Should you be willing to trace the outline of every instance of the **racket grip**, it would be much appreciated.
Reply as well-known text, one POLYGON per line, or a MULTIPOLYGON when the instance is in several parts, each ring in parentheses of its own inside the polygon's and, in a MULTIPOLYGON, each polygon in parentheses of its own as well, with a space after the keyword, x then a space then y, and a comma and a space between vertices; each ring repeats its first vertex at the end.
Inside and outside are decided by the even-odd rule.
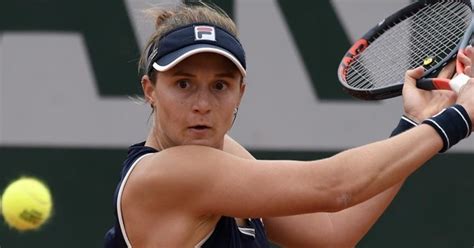
POLYGON ((435 86, 438 86, 434 83, 434 79, 432 78, 421 78, 416 81, 416 84, 417 88, 423 89, 426 90, 434 90, 439 89, 435 86))
POLYGON ((450 80, 438 78, 426 78, 418 79, 416 83, 416 86, 421 89, 428 90, 452 90, 456 92, 457 93, 459 93, 460 89, 470 80, 470 77, 464 74, 459 74, 450 80))
POLYGON ((449 79, 439 78, 423 78, 417 80, 416 85, 418 88, 426 90, 452 90, 449 79))

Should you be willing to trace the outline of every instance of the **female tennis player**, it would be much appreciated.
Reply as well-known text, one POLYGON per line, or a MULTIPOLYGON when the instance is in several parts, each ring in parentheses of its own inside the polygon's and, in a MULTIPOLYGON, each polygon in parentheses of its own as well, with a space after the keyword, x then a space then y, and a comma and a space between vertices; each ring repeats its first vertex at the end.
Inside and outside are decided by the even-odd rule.
MULTIPOLYGON (((142 61, 144 72, 141 82, 145 98, 153 110, 153 125, 145 141, 130 147, 115 196, 116 225, 106 234, 106 247, 269 247, 269 240, 286 247, 354 247, 383 212, 408 176, 437 153, 445 150, 470 133, 474 114, 474 82, 467 83, 458 95, 449 91, 425 91, 415 88, 415 79, 422 75, 422 69, 408 70, 403 94, 405 115, 389 139, 345 151, 326 159, 306 162, 296 161, 267 161, 254 159, 251 154, 226 134, 231 128, 246 87, 246 59, 243 47, 237 37, 235 24, 224 12, 205 5, 178 6, 152 10, 156 17, 156 30, 146 47, 142 61)), ((473 50, 469 47, 461 59, 470 73, 473 50)), ((450 76, 451 68, 444 71, 441 76, 450 76)))

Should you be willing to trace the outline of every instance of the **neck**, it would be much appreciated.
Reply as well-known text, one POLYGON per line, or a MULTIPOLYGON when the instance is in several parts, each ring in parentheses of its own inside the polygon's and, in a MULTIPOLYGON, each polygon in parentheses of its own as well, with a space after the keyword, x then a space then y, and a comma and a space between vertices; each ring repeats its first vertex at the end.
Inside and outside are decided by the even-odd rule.
POLYGON ((164 150, 166 148, 159 139, 155 131, 154 132, 154 128, 152 128, 149 132, 146 140, 145 145, 153 148, 160 151, 164 150))

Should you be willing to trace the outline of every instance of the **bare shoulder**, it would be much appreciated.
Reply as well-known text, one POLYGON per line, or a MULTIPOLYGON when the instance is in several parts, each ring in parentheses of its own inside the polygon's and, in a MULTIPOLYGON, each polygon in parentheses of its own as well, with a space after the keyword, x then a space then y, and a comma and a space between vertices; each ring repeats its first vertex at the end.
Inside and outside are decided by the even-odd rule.
MULTIPOLYGON (((217 220, 215 216, 198 213, 196 203, 195 195, 201 195, 200 176, 199 163, 196 158, 196 154, 214 153, 212 148, 204 147, 193 147, 182 147, 170 148, 143 158, 135 167, 131 173, 125 185, 121 202, 125 227, 132 243, 139 246, 159 242, 176 242, 176 240, 186 240, 195 244, 210 231, 217 220), (150 240, 145 240, 158 235, 170 239, 150 240), (185 239, 178 239, 172 237, 189 237, 185 239), (196 231, 196 225, 201 227, 196 231)), ((189 246, 189 244, 176 244, 172 246, 189 246)))
POLYGON ((226 135, 224 139, 224 152, 237 156, 241 158, 250 159, 255 159, 252 154, 248 151, 241 145, 231 137, 228 135, 226 135))
POLYGON ((206 154, 213 153, 212 148, 195 146, 180 146, 178 147, 169 148, 151 155, 142 159, 131 173, 127 183, 128 191, 141 190, 143 187, 152 189, 149 194, 156 195, 156 191, 166 187, 166 192, 162 193, 168 193, 172 189, 173 185, 183 185, 181 181, 187 177, 191 176, 195 173, 183 173, 186 172, 199 171, 201 158, 195 156, 203 155, 199 157, 206 157, 206 154))
POLYGON ((209 178, 218 174, 218 168, 225 164, 234 163, 238 163, 239 158, 235 156, 213 148, 202 146, 176 146, 159 152, 142 159, 131 173, 126 185, 124 192, 124 200, 134 202, 138 201, 149 204, 155 211, 157 207, 163 206, 164 207, 172 205, 176 202, 178 206, 186 208, 197 204, 185 204, 185 202, 205 191, 210 182, 209 178))

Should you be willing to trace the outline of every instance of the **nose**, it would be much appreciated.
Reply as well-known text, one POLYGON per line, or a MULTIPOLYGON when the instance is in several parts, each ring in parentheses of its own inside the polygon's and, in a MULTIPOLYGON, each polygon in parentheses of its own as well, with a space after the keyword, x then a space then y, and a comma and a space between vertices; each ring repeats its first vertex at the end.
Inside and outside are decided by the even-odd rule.
POLYGON ((200 91, 196 93, 192 109, 194 113, 205 114, 209 113, 211 110, 211 105, 212 107, 211 101, 212 101, 210 93, 205 90, 200 90, 200 91))

